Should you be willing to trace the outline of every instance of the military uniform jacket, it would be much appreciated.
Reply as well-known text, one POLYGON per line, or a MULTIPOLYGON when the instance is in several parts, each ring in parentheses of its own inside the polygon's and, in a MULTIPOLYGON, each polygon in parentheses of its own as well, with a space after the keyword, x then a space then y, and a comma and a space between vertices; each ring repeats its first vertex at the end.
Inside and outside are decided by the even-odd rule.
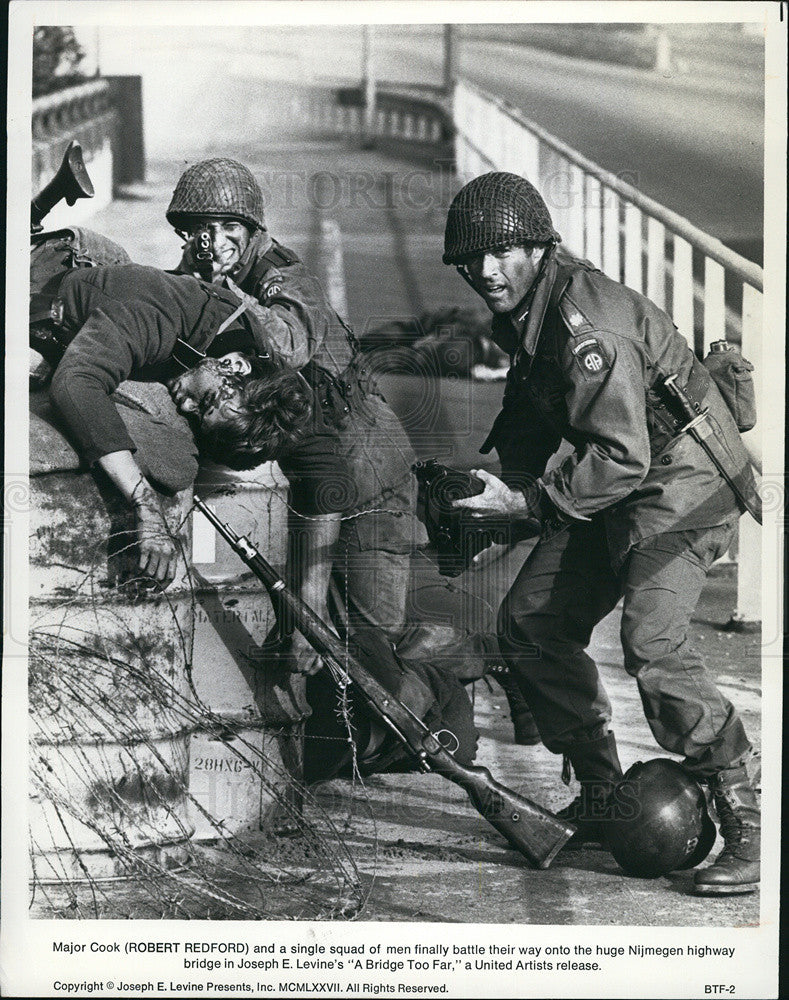
MULTIPOLYGON (((195 350, 197 360, 215 340, 217 332, 240 305, 235 294, 185 275, 174 275, 140 265, 83 268, 67 271, 56 290, 62 306, 62 324, 73 336, 52 378, 50 395, 68 424, 80 453, 90 462, 115 451, 136 450, 110 396, 124 380, 161 377, 163 364, 169 361, 179 339, 195 350)), ((240 317, 227 327, 228 334, 244 327, 240 317)))
MULTIPOLYGON (((332 308, 319 281, 305 266, 296 254, 270 238, 267 233, 256 232, 242 258, 228 277, 253 300, 251 312, 256 322, 256 346, 260 354, 273 353, 291 367, 301 369, 311 361, 318 365, 334 376, 338 376, 345 371, 353 359, 354 351, 349 329, 332 308)), ((178 268, 179 272, 193 274, 196 269, 192 244, 188 243, 178 268)))
POLYGON ((497 447, 505 480, 516 486, 522 478, 540 477, 549 498, 569 518, 587 520, 600 513, 604 523, 613 565, 618 569, 633 543, 655 534, 718 525, 737 516, 735 496, 701 446, 688 433, 678 433, 684 421, 666 407, 661 381, 674 372, 693 400, 709 410, 711 426, 729 454, 739 484, 747 496, 756 490, 747 456, 732 417, 716 387, 668 316, 648 299, 605 276, 592 265, 558 253, 548 259, 527 310, 522 307, 505 316, 493 317, 493 339, 512 357, 502 409, 482 450, 497 447), (572 453, 558 462, 555 455, 563 439, 573 446, 572 453))
MULTIPOLYGON (((376 511, 347 524, 358 548, 405 552, 428 541, 423 525, 412 517, 415 505, 415 482, 410 468, 416 458, 405 430, 362 367, 351 331, 330 304, 319 281, 293 252, 270 238, 268 233, 256 232, 243 257, 230 274, 231 281, 251 300, 247 315, 253 326, 257 352, 271 355, 304 372, 316 392, 322 411, 336 423, 345 470, 343 487, 328 492, 344 492, 352 498, 355 512, 376 511)), ((178 269, 191 274, 197 266, 188 243, 178 269)))

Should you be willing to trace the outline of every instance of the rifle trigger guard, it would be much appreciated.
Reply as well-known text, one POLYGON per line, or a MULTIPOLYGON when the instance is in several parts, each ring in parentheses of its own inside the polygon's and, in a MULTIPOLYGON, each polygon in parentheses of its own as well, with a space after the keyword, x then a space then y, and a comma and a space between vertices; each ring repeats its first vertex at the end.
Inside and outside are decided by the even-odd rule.
POLYGON ((440 746, 449 753, 453 754, 460 748, 460 742, 457 736, 450 730, 446 729, 442 729, 432 734, 440 746), (448 737, 448 740, 441 737, 448 737))

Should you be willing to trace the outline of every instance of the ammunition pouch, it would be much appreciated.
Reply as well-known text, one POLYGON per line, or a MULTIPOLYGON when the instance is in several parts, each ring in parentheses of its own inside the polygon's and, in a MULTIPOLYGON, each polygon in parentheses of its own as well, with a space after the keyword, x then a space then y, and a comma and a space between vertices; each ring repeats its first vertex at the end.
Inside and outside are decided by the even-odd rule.
POLYGON ((66 324, 62 300, 54 296, 42 293, 30 295, 29 345, 40 354, 54 369, 58 365, 67 347, 77 332, 66 324))
POLYGON ((754 366, 744 358, 737 348, 729 344, 727 349, 718 351, 714 350, 705 357, 703 364, 718 388, 740 432, 750 431, 755 425, 757 420, 755 389, 753 377, 754 366))

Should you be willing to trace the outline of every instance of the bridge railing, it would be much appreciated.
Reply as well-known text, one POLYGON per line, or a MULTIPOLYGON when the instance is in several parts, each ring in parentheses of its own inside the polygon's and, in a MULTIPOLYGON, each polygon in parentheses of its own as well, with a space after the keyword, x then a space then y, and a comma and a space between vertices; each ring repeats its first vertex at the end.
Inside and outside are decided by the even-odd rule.
POLYGON ((109 83, 103 79, 97 79, 35 98, 32 104, 32 190, 37 193, 57 171, 70 139, 78 139, 82 146, 85 162, 95 190, 95 198, 78 200, 74 206, 68 206, 63 201, 47 216, 46 227, 52 230, 62 225, 80 224, 112 200, 113 184, 113 142, 117 121, 117 113, 112 100, 109 83))
POLYGON ((291 88, 290 107, 292 119, 305 125, 317 136, 361 136, 365 133, 384 149, 388 143, 407 148, 410 155, 422 153, 431 161, 438 157, 447 161, 451 154, 453 126, 441 92, 435 87, 381 83, 377 89, 374 113, 367 119, 365 115, 364 96, 362 87, 325 83, 291 88))
MULTIPOLYGON (((761 400, 760 373, 761 365, 763 270, 610 172, 598 166, 524 116, 519 110, 463 81, 457 81, 454 92, 455 164, 464 181, 492 169, 510 171, 531 179, 547 200, 556 227, 571 251, 588 259, 611 277, 644 294, 671 315, 677 328, 686 336, 700 356, 713 341, 726 338, 740 345, 744 355, 756 365, 757 406, 761 400)), ((748 516, 742 520, 739 540, 737 617, 747 621, 760 619, 760 533, 757 525, 748 516)), ((759 428, 744 437, 755 466, 760 470, 759 428)))

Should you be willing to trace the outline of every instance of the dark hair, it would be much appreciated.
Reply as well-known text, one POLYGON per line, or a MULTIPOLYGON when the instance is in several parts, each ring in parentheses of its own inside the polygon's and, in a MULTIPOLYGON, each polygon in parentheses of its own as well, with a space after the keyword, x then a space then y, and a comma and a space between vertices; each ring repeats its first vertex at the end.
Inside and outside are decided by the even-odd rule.
POLYGON ((223 426, 200 432, 200 450, 212 460, 235 469, 249 469, 264 462, 273 460, 302 437, 310 421, 312 413, 312 391, 304 379, 294 370, 277 366, 265 359, 249 358, 253 372, 237 380, 241 394, 238 410, 223 426))

